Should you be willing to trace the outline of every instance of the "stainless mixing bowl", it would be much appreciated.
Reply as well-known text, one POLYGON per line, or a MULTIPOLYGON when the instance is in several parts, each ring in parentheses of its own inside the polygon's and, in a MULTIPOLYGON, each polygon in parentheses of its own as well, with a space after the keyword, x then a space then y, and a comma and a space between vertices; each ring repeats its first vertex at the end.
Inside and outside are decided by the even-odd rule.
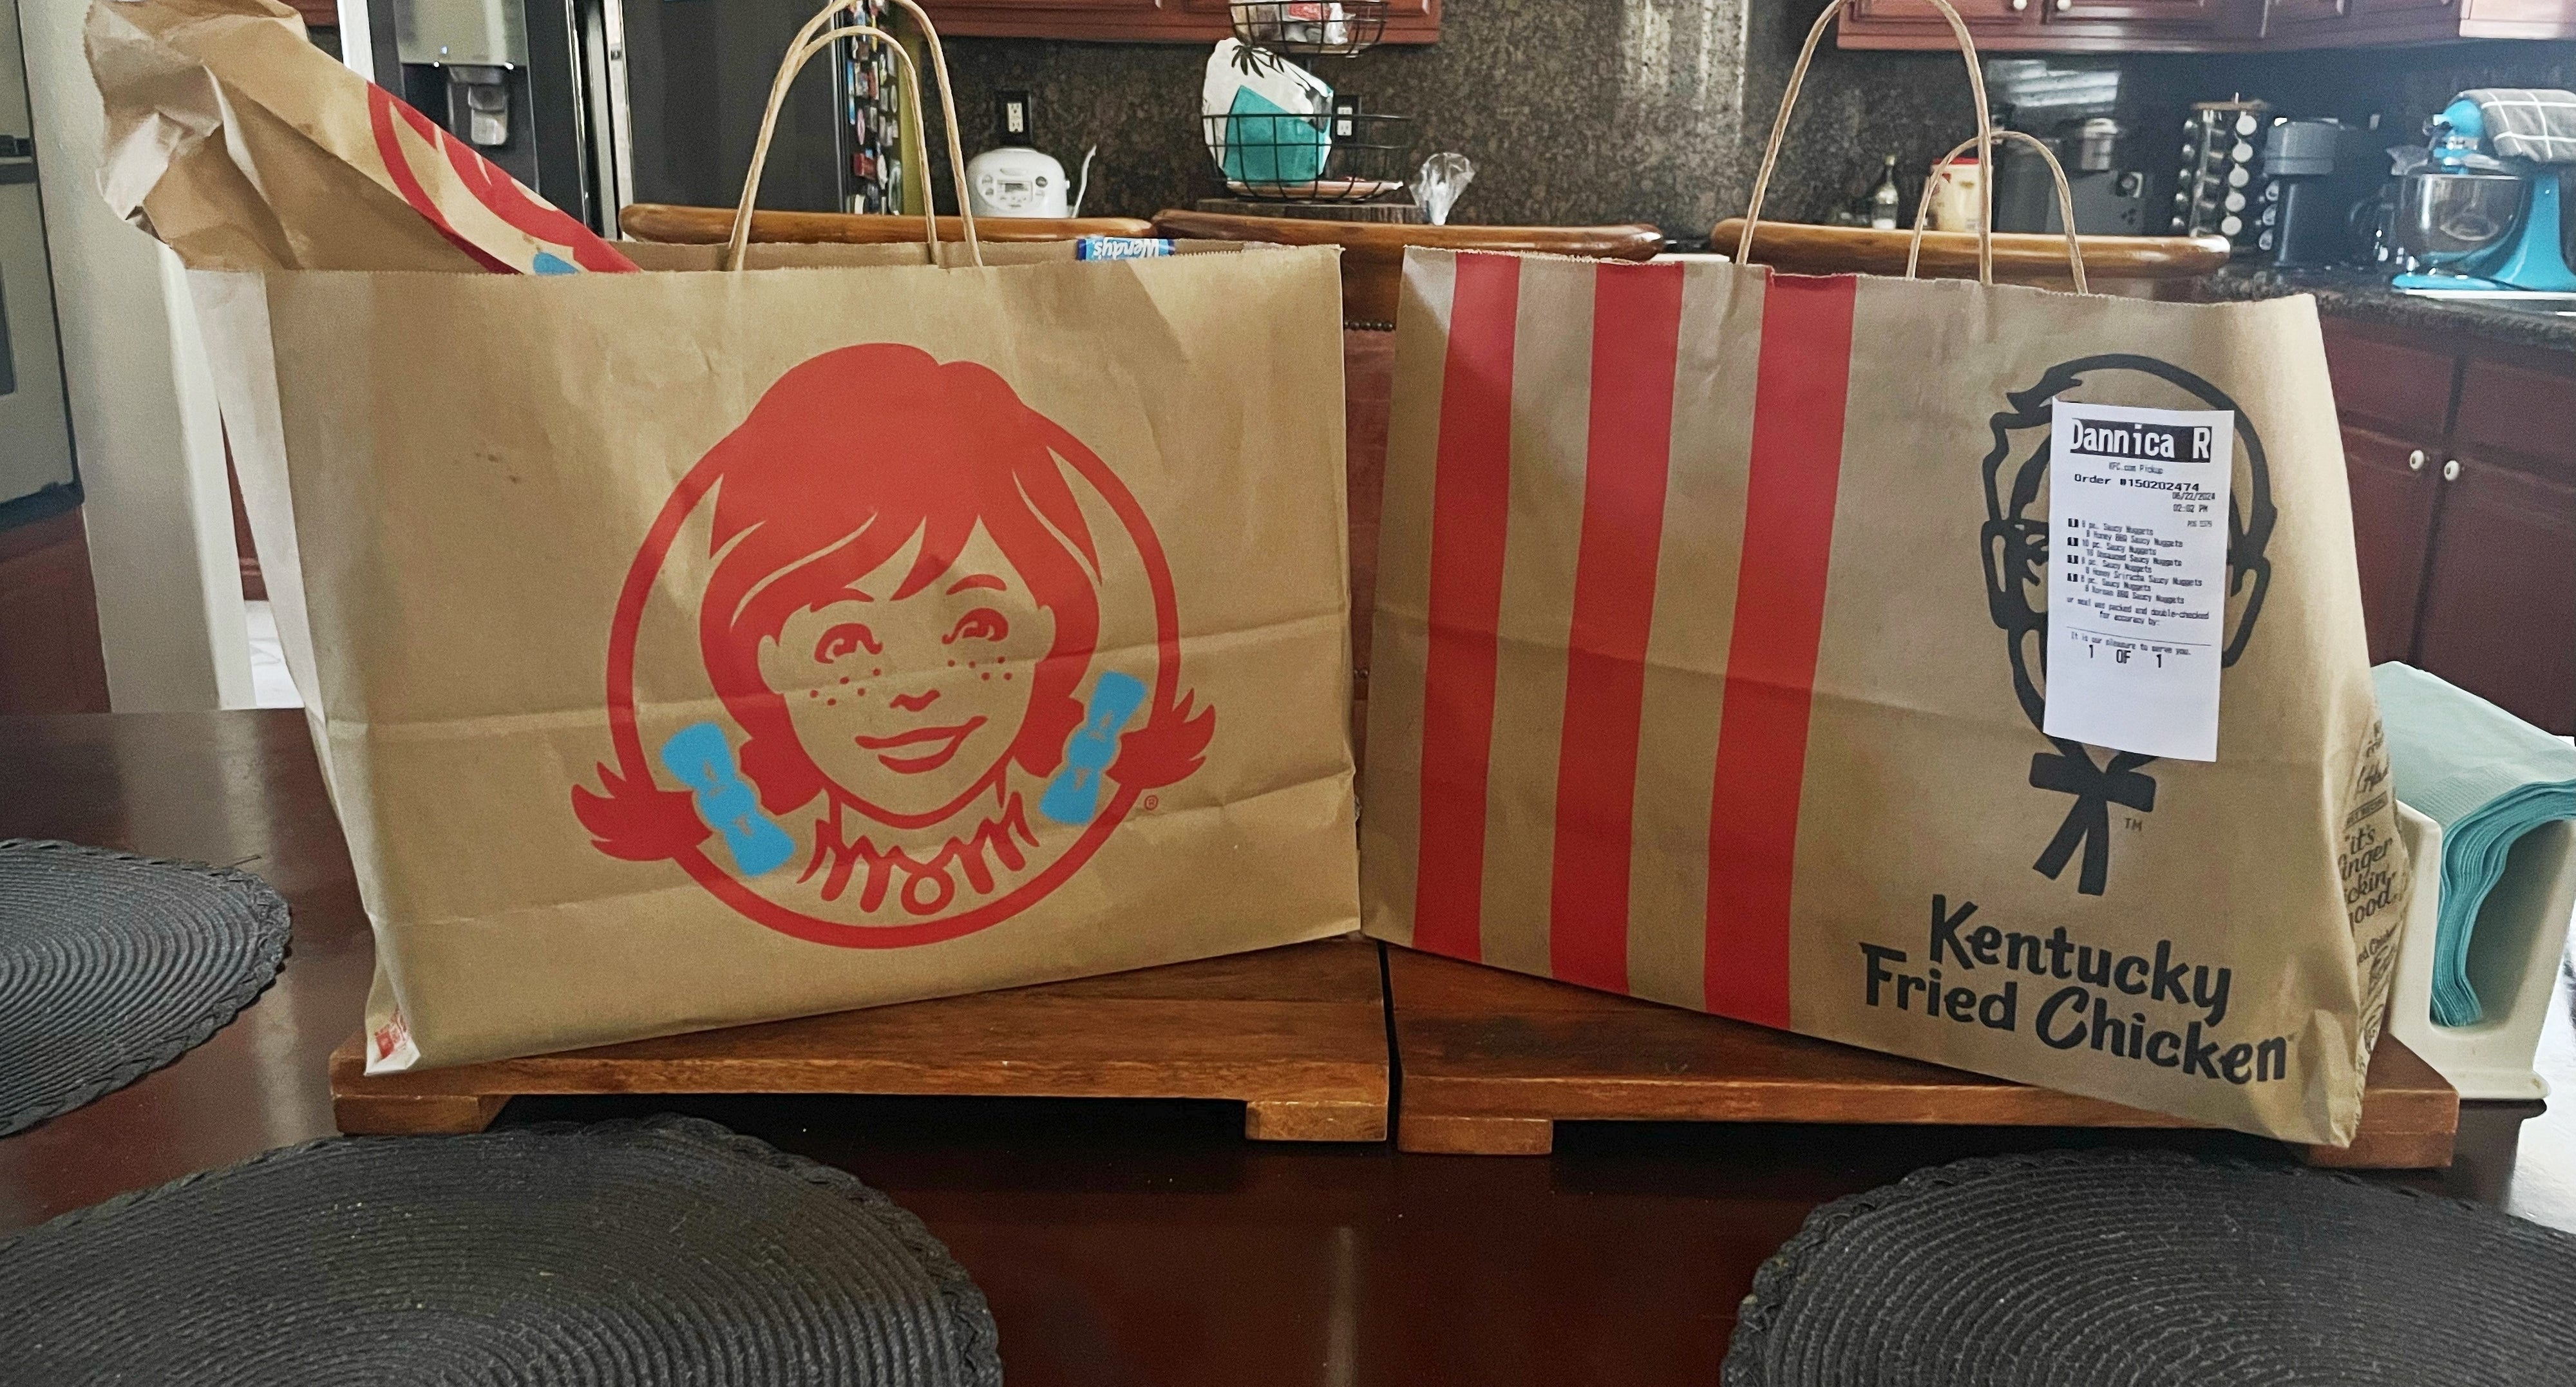
POLYGON ((2396 229, 2399 245, 2411 254, 2432 259, 2447 259, 2474 252, 2502 240, 2516 224, 2525 194, 2525 180, 2505 174, 2418 171, 2402 179, 2396 229))

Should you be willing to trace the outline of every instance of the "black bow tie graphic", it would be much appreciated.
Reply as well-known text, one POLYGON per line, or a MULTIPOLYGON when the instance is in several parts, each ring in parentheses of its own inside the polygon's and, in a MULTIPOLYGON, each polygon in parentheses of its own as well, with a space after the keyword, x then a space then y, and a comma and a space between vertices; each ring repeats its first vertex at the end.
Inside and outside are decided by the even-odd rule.
POLYGON ((2078 885, 2079 894, 2102 895, 2106 884, 2110 841, 2109 804, 2115 802, 2140 812, 2153 811, 2156 781, 2135 769, 2156 758, 2129 752, 2115 752, 2106 765, 2097 766, 2082 744, 2050 737, 2058 752, 2034 754, 2029 779, 2030 785, 2076 797, 2054 837, 2033 867, 2053 880, 2059 877, 2080 843, 2084 850, 2078 885))

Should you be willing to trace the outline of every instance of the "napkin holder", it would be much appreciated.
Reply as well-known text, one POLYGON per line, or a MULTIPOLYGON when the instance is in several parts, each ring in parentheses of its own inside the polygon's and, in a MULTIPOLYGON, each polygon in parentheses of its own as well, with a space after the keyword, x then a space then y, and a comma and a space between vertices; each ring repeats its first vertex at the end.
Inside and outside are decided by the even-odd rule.
POLYGON ((2402 927, 2388 1026, 2404 1044, 2443 1075, 2465 1100, 2537 1100, 2548 1096, 2548 1084, 2534 1071, 2533 1060, 2554 992, 2572 912, 2576 912, 2576 823, 2561 820, 2541 824, 2512 845, 2505 871, 2480 910, 2469 951, 2468 969, 2485 1010, 2483 1020, 2465 1027, 2439 1026, 2432 1021, 2431 1000, 2443 834, 2440 824, 2400 803, 2400 833, 2414 864, 2416 886, 2402 927))

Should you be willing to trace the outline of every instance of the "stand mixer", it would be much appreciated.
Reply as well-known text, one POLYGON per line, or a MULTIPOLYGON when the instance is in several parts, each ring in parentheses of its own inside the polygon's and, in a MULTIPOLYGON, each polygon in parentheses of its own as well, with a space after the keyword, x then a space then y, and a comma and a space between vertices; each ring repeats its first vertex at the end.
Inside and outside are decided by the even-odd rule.
POLYGON ((2576 161, 2576 92, 2483 88, 2462 93, 2427 124, 2429 145, 2418 160, 2401 154, 2396 239, 2426 270, 2394 276, 2392 288, 2430 295, 2498 297, 2540 295, 2576 299, 2576 271, 2569 267, 2561 172, 2576 161))

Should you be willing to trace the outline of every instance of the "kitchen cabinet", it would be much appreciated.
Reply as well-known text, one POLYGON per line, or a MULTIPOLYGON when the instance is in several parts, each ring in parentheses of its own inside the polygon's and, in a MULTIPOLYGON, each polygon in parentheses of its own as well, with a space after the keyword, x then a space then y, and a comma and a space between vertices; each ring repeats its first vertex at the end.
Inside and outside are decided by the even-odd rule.
POLYGON ((2422 593, 2416 663, 2560 735, 2576 733, 2576 488, 2472 457, 2445 460, 2437 527, 2422 593))
POLYGON ((2566 0, 2274 0, 2260 47, 2289 48, 2371 46, 2478 38, 2562 39, 2576 36, 2576 5, 2566 0))
MULTIPOLYGON (((923 6, 943 35, 1041 38, 1098 41, 1211 43, 1232 34, 1229 0, 922 0, 923 6)), ((1436 41, 1439 32, 1440 0, 1389 0, 1381 43, 1420 44, 1436 41)))
MULTIPOLYGON (((2136 52, 2221 51, 2260 33, 2264 0, 1981 0, 1977 7, 1958 6, 1981 51, 2136 52)), ((1839 47, 1857 49, 1948 49, 1955 43, 1944 22, 1925 0, 1865 0, 1839 21, 1836 41, 1839 47)))
MULTIPOLYGON (((2415 44, 2474 38, 2576 39, 2576 0, 1976 0, 1957 6, 1981 50, 2080 52, 2235 52, 2415 44)), ((1860 0, 1838 24, 1837 45, 1854 49, 1947 49, 1953 44, 1946 27, 1926 0, 1860 0)))
POLYGON ((2171 30, 2191 33, 2220 32, 2243 11, 2252 8, 2227 0, 2048 0, 2040 15, 2043 26, 2091 25, 2114 22, 2151 30, 2171 30))
MULTIPOLYGON (((1929 0, 1854 0, 1841 24, 1846 33, 1856 28, 1875 33, 1920 35, 1925 41, 1917 47, 1940 48, 1955 46, 1945 20, 1929 0)), ((2011 29, 2031 14, 2035 0, 1955 0, 1953 5, 1982 49, 1991 33, 2011 29)))
POLYGON ((2328 319, 2325 328, 2327 357, 2342 428, 2371 660, 2397 659, 2426 669, 2556 734, 2576 734, 2576 353, 2548 353, 2328 319))
POLYGON ((2391 438, 2359 428, 2346 427, 2343 436, 2371 661, 2408 660, 2412 655, 2440 481, 2438 446, 2391 438))

